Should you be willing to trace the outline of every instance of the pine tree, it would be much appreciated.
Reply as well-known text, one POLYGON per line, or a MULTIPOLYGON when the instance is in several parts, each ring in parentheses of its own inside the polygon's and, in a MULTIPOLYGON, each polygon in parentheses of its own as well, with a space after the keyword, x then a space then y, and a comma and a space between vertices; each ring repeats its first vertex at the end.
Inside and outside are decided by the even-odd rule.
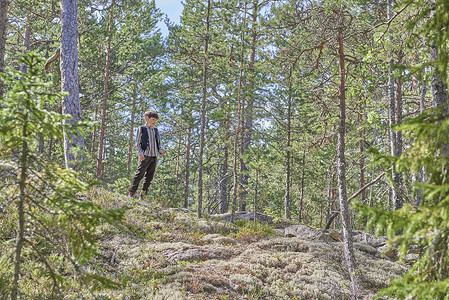
MULTIPOLYGON (((7 15, 8 17, 8 12, 9 0, 1 0, 0 3, 0 72, 4 72, 4 64, 6 45, 6 40, 7 26, 8 20, 7 15)), ((4 82, 0 81, 0 97, 3 97, 3 83, 4 82)))
POLYGON ((83 133, 88 124, 77 123, 69 124, 63 121, 69 116, 47 110, 45 107, 55 105, 65 94, 51 92, 53 84, 46 76, 41 75, 42 61, 34 52, 20 58, 19 62, 27 67, 27 73, 11 70, 6 74, 0 74, 10 88, 2 100, 0 132, 0 159, 10 163, 17 172, 2 173, 0 188, 0 206, 8 212, 0 223, 5 230, 0 233, 1 239, 15 241, 14 245, 10 242, 0 256, 0 277, 3 281, 0 287, 0 295, 8 294, 11 299, 19 299, 23 287, 36 280, 36 273, 42 284, 41 288, 33 291, 39 297, 60 298, 66 288, 84 284, 89 285, 94 283, 101 287, 115 287, 115 283, 88 271, 84 266, 96 252, 96 243, 95 228, 103 222, 111 223, 122 219, 126 208, 106 210, 82 197, 91 185, 78 179, 79 175, 72 170, 62 169, 55 163, 46 159, 42 152, 37 150, 40 137, 46 140, 53 138, 62 138, 64 132, 71 133, 83 133), (18 222, 15 227, 9 231, 10 222, 18 222), (76 274, 80 281, 74 283, 72 275, 76 274), (14 238, 10 237, 11 231, 16 233, 14 238), (54 258, 61 256, 61 261, 54 258))
MULTIPOLYGON (((400 299, 414 298, 419 299, 445 299, 449 293, 449 226, 448 221, 449 185, 447 181, 448 160, 447 151, 449 129, 446 77, 447 79, 447 40, 449 36, 443 28, 449 24, 449 20, 444 12, 448 7, 447 1, 432 1, 423 6, 419 6, 419 13, 417 17, 407 21, 407 29, 416 30, 425 36, 430 46, 430 56, 433 69, 432 76, 433 108, 423 111, 416 117, 404 120, 403 125, 396 125, 393 129, 402 131, 406 139, 413 143, 399 156, 393 156, 381 155, 379 151, 375 151, 375 159, 386 168, 392 166, 400 172, 418 173, 425 174, 425 181, 413 183, 421 195, 419 201, 407 199, 405 205, 397 211, 386 211, 379 208, 370 208, 361 204, 357 204, 363 214, 369 217, 368 226, 372 228, 376 228, 378 233, 386 232, 389 238, 389 245, 398 247, 400 259, 404 258, 410 248, 415 248, 420 253, 418 259, 404 276, 392 282, 391 286, 383 290, 378 296, 387 295, 400 299)), ((413 7, 418 4, 410 1, 403 1, 413 7)), ((422 68, 417 68, 419 72, 426 69, 422 68)))
MULTIPOLYGON (((61 44, 60 49, 61 91, 69 93, 62 99, 62 112, 72 117, 64 122, 69 123, 81 121, 81 111, 79 95, 78 64, 78 24, 77 20, 78 6, 77 0, 61 0, 61 44)), ((66 168, 71 167, 70 162, 74 160, 73 147, 77 147, 81 150, 84 150, 84 139, 82 135, 78 133, 65 133, 64 138, 64 152, 66 168)))

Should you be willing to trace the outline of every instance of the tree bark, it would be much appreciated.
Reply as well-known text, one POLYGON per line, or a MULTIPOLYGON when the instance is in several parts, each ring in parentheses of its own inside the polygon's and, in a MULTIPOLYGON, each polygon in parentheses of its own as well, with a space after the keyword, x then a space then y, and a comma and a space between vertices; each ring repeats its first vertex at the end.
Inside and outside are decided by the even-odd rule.
POLYGON ((255 178, 255 184, 254 199, 253 203, 254 215, 254 223, 256 223, 257 219, 257 208, 259 189, 259 168, 256 168, 255 173, 256 171, 255 178))
POLYGON ((339 194, 340 210, 343 228, 344 250, 345 260, 347 265, 351 280, 353 295, 355 296, 360 286, 360 281, 356 272, 357 268, 353 247, 353 246, 349 206, 347 201, 346 180, 345 142, 346 118, 345 77, 346 77, 345 68, 345 58, 343 44, 343 38, 341 32, 339 32, 337 37, 339 58, 340 77, 339 96, 339 109, 340 111, 338 129, 337 156, 337 177, 339 194))
POLYGON ((134 140, 134 136, 135 118, 135 110, 137 99, 137 88, 135 85, 133 88, 133 95, 131 111, 130 129, 129 136, 128 158, 127 161, 127 170, 128 176, 130 176, 131 170, 131 164, 135 142, 134 140))
POLYGON ((180 165, 181 149, 182 142, 183 138, 182 137, 182 132, 180 127, 178 135, 177 151, 176 166, 176 172, 175 170, 176 176, 176 190, 177 190, 179 178, 180 165))
POLYGON ((287 146, 286 157, 286 180, 285 185, 284 208, 284 212, 285 212, 284 216, 287 220, 291 218, 290 209, 290 171, 291 171, 290 167, 291 149, 290 150, 291 144, 291 119, 292 111, 291 78, 291 73, 290 71, 289 85, 289 89, 287 113, 287 129, 286 127, 287 135, 287 143, 286 148, 287 146))
MULTIPOLYGON (((90 151, 94 154, 96 141, 97 133, 97 128, 98 127, 94 126, 92 134, 92 139, 90 151)), ((97 121, 98 115, 98 111, 99 107, 96 102, 94 105, 95 106, 94 119, 95 124, 97 121)))
MULTIPOLYGON (((29 48, 30 35, 31 35, 30 27, 26 25, 25 29, 23 43, 24 49, 23 54, 25 54, 28 52, 29 48)), ((27 73, 27 67, 24 63, 21 67, 21 72, 23 73, 27 73)), ((27 12, 27 16, 26 21, 27 19, 27 25, 29 22, 29 12, 27 12)))
POLYGON ((303 208, 304 189, 305 173, 305 163, 306 163, 305 159, 306 149, 304 149, 303 152, 302 167, 301 186, 300 202, 299 207, 299 211, 298 222, 300 223, 302 222, 303 208))
MULTIPOLYGON (((4 72, 4 62, 6 50, 6 38, 7 34, 8 14, 9 0, 0 0, 0 72, 4 72)), ((4 81, 0 79, 0 98, 3 97, 4 89, 3 82, 4 81)))
MULTIPOLYGON (((399 76, 396 80, 395 106, 395 124, 399 124, 402 123, 402 102, 403 104, 402 95, 402 76, 399 76)), ((396 187, 393 191, 393 203, 394 209, 400 209, 403 205, 403 200, 401 195, 402 187, 402 174, 393 171, 393 179, 396 187)), ((393 149, 394 151, 394 156, 399 157, 402 153, 402 133, 398 130, 395 134, 395 144, 393 149)), ((404 55, 403 51, 401 50, 398 55, 398 63, 401 63, 404 55)))
MULTIPOLYGON (((359 180, 360 184, 360 188, 362 188, 365 184, 365 167, 364 144, 364 132, 363 128, 362 128, 358 130, 359 136, 359 155, 360 153, 359 170, 360 178, 359 180)), ((360 110, 361 112, 365 112, 367 110, 366 106, 366 102, 363 100, 361 100, 360 105, 360 110)), ((358 123, 360 127, 362 127, 364 122, 363 117, 363 113, 359 113, 358 116, 358 123)), ((361 203, 365 203, 366 201, 366 193, 364 189, 360 195, 360 199, 361 203)))
MULTIPOLYGON (((396 108, 395 85, 395 81, 393 73, 393 59, 391 56, 389 61, 388 78, 388 86, 389 108, 389 124, 390 146, 390 153, 393 157, 397 152, 397 140, 396 133, 392 128, 395 123, 396 125, 396 108)), ((400 208, 401 199, 399 198, 401 197, 397 190, 392 187, 390 191, 393 209, 397 209, 400 208)), ((391 20, 393 16, 392 6, 393 4, 393 0, 388 0, 387 8, 388 10, 388 19, 391 20)), ((392 175, 393 181, 395 185, 398 180, 398 175, 394 168, 392 170, 392 175)), ((389 54, 392 56, 392 53, 389 54)))
MULTIPOLYGON (((228 171, 229 147, 228 143, 229 139, 229 121, 227 117, 222 123, 222 127, 224 139, 222 140, 223 146, 219 148, 220 153, 220 158, 221 162, 219 168, 219 175, 218 208, 218 212, 221 214, 226 213, 228 210, 228 171)), ((227 106, 229 104, 222 100, 221 105, 227 106)))
MULTIPOLYGON (((433 100, 433 107, 437 107, 441 108, 441 112, 444 117, 447 117, 449 114, 449 100, 447 88, 447 83, 441 79, 440 73, 437 65, 434 66, 434 71, 432 76, 431 85, 433 100)), ((435 64, 438 62, 438 48, 434 41, 432 40, 430 56, 431 54, 431 59, 435 64)), ((446 143, 441 146, 441 155, 445 156, 449 156, 449 144, 446 143)), ((435 13, 435 9, 433 7, 429 17, 433 18, 435 13)), ((434 34, 438 35, 440 33, 436 31, 434 34)), ((435 0, 432 0, 432 4, 435 4, 435 0)))
MULTIPOLYGON (((444 115, 448 115, 449 110, 448 103, 449 103, 447 89, 447 84, 441 80, 439 71, 435 66, 434 72, 432 78, 431 84, 433 100, 433 107, 441 107, 442 111, 444 115)), ((437 61, 438 55, 438 50, 436 46, 431 46, 431 61, 437 61)))
MULTIPOLYGON (((425 83, 424 77, 422 77, 421 89, 420 98, 420 113, 423 113, 425 109, 425 99, 427 91, 426 81, 425 83)), ((417 178, 414 178, 413 182, 424 182, 425 171, 424 167, 420 167, 418 171, 417 178)), ((414 199, 414 205, 419 208, 422 198, 423 198, 422 189, 418 189, 416 193, 416 195, 414 199)))
MULTIPOLYGON (((235 213, 237 201, 238 185, 237 162, 238 164, 238 146, 239 138, 243 124, 241 123, 242 119, 241 117, 242 113, 242 95, 243 75, 244 59, 244 55, 245 35, 243 30, 241 36, 241 53, 240 68, 238 93, 237 97, 238 103, 238 108, 237 117, 238 121, 235 132, 234 145, 233 177, 234 179, 233 186, 233 195, 231 209, 231 222, 234 222, 235 218, 235 213)), ((247 8, 245 3, 243 23, 246 27, 246 20, 247 8)))
POLYGON ((188 207, 189 187, 190 167, 190 158, 191 146, 190 142, 191 136, 191 127, 190 124, 187 130, 186 143, 185 169, 184 190, 184 202, 183 207, 187 209, 188 207))
POLYGON ((203 186, 203 160, 205 137, 206 113, 207 89, 208 54, 209 40, 210 14, 211 6, 211 2, 212 1, 208 0, 207 8, 206 21, 206 28, 204 50, 203 64, 202 91, 201 116, 200 141, 199 151, 198 172, 198 194, 197 217, 201 219, 202 213, 202 208, 203 186))
MULTIPOLYGON (((449 114, 449 100, 447 90, 447 86, 446 82, 442 81, 440 77, 440 74, 437 67, 435 67, 434 72, 432 79, 431 84, 433 99, 433 106, 441 108, 441 112, 446 118, 449 114)), ((433 61, 437 61, 438 55, 438 50, 436 46, 431 46, 431 58, 433 61)), ((445 156, 449 156, 449 144, 442 144, 441 154, 445 156)))
POLYGON ((102 168, 103 153, 104 147, 104 141, 106 121, 107 109, 107 104, 109 88, 110 67, 111 59, 111 43, 112 33, 113 11, 114 7, 112 5, 109 10, 108 38, 106 56, 105 72, 104 77, 103 91, 102 114, 101 122, 100 127, 100 133, 97 158, 96 175, 97 180, 100 180, 102 168))
MULTIPOLYGON (((242 154, 249 149, 252 140, 253 124, 254 91, 255 68, 256 45, 258 36, 257 27, 257 21, 260 5, 257 0, 253 2, 253 6, 251 28, 251 33, 250 54, 248 66, 248 75, 249 79, 247 88, 246 90, 250 93, 243 98, 247 99, 247 104, 245 108, 244 119, 244 125, 242 137, 243 138, 242 147, 242 154)), ((244 209, 242 207, 247 195, 247 189, 249 176, 248 172, 249 170, 243 159, 241 159, 241 170, 242 172, 240 185, 241 187, 241 191, 239 195, 239 210, 244 209)))
MULTIPOLYGON (((68 120, 64 120, 64 124, 73 124, 81 120, 81 109, 79 95, 78 62, 78 55, 77 42, 78 38, 77 17, 77 0, 61 0, 61 20, 62 24, 61 35, 61 54, 60 59, 61 81, 61 86, 62 92, 66 92, 69 94, 62 99, 62 113, 71 115, 72 119, 68 120)), ((70 150, 74 147, 78 147, 84 151, 84 139, 82 135, 78 133, 75 134, 64 132, 64 152, 66 168, 70 168, 69 163, 75 159, 70 150)))

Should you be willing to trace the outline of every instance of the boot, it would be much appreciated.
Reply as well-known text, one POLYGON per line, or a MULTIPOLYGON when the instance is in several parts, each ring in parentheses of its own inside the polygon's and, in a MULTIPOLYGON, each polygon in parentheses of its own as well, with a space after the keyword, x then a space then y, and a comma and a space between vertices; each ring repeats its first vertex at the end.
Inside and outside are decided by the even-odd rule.
POLYGON ((142 191, 140 195, 140 199, 143 200, 147 197, 147 195, 148 191, 142 191))

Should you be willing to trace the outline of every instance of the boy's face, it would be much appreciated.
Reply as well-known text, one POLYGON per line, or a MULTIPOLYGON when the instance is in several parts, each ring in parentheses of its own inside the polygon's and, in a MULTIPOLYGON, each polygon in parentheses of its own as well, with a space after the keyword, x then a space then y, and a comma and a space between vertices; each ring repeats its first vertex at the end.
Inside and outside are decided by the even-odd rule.
POLYGON ((151 117, 146 117, 147 125, 150 127, 154 127, 157 121, 157 118, 151 117))

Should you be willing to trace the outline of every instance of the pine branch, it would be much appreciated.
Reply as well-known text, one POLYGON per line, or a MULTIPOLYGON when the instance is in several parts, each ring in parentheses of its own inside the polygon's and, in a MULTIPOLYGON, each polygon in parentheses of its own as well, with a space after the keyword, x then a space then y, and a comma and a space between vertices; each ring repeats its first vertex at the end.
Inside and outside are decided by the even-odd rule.
MULTIPOLYGON (((386 171, 385 171, 380 174, 380 175, 370 182, 365 185, 356 192, 350 197, 349 197, 347 201, 348 203, 362 193, 365 189, 379 181, 386 173, 386 171)), ((330 218, 329 219, 325 227, 325 230, 328 230, 332 224, 333 220, 338 216, 340 212, 334 212, 330 218)))

